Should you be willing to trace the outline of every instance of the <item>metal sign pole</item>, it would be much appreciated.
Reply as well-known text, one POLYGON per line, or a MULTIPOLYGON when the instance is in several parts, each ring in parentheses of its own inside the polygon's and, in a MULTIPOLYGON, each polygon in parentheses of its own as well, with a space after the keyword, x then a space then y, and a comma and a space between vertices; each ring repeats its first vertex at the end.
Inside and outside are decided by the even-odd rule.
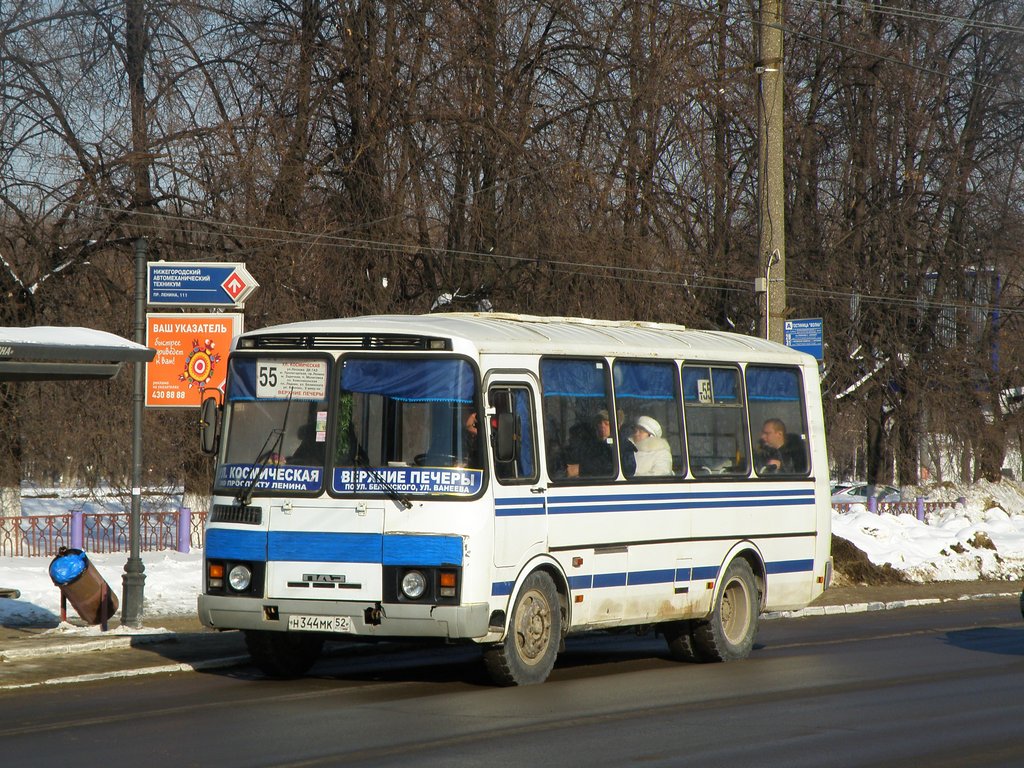
MULTIPOLYGON (((145 568, 140 556, 140 538, 143 430, 145 386, 144 381, 145 363, 134 362, 131 504, 129 527, 129 546, 130 552, 123 577, 121 625, 137 628, 142 626, 142 612, 144 596, 145 568)), ((145 345, 145 312, 147 245, 145 238, 137 238, 134 244, 135 268, 135 318, 134 341, 141 345, 145 345)))

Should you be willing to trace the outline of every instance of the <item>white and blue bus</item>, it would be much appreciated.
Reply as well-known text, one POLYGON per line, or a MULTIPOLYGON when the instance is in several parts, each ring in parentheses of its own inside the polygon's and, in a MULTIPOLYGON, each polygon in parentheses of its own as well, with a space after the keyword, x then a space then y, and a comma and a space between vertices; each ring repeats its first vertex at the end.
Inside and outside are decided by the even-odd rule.
POLYGON ((761 339, 671 325, 493 314, 441 314, 424 316, 374 316, 290 324, 244 333, 231 350, 223 402, 204 402, 201 437, 205 450, 218 456, 208 519, 200 619, 210 628, 243 630, 254 661, 271 676, 295 676, 309 670, 327 638, 430 638, 478 643, 491 677, 500 684, 528 684, 546 680, 565 635, 590 630, 653 629, 664 635, 673 658, 712 662, 743 658, 751 652, 761 611, 804 607, 827 588, 831 576, 829 483, 817 364, 810 356, 761 339))

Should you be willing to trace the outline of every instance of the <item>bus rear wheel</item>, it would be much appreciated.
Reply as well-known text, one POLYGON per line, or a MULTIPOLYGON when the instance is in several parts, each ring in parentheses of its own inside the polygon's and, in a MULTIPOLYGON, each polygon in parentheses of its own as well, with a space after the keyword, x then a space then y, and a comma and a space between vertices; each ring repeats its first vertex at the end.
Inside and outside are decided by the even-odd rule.
POLYGON ((693 621, 684 620, 667 623, 662 630, 667 643, 670 656, 673 660, 692 663, 704 661, 696 648, 693 633, 693 621))
POLYGON ((256 666, 268 676, 282 679, 300 677, 308 671, 319 657, 324 643, 324 638, 317 635, 307 635, 294 633, 248 630, 244 632, 247 649, 256 666))
POLYGON ((506 686, 536 684, 545 681, 553 667, 561 639, 562 627, 562 614, 558 594, 550 575, 536 570, 526 578, 515 602, 505 640, 484 650, 484 660, 488 673, 495 683, 506 686))
POLYGON ((757 631, 760 598, 754 574, 748 562, 739 557, 727 567, 711 616, 693 623, 693 639, 694 649, 700 659, 708 661, 726 661, 746 658, 751 652, 757 631))

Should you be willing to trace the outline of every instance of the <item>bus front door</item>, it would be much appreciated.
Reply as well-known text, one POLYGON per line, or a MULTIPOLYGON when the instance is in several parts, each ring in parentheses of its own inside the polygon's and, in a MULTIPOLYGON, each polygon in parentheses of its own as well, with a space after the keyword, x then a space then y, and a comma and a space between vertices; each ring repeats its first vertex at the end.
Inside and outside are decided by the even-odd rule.
POLYGON ((490 418, 502 414, 512 414, 515 431, 514 447, 511 458, 499 456, 494 440, 491 444, 491 466, 493 470, 493 489, 495 508, 493 559, 497 568, 506 569, 520 566, 538 553, 546 552, 547 545, 546 490, 542 482, 536 424, 537 382, 527 374, 508 372, 494 372, 487 378, 487 412, 490 418))

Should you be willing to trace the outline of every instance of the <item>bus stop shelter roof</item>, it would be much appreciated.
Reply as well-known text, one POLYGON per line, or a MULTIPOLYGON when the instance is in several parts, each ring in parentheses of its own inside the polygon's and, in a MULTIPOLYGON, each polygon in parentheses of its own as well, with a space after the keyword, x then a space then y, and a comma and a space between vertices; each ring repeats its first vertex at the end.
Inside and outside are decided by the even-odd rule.
POLYGON ((124 362, 149 362, 155 355, 155 350, 135 343, 108 332, 79 327, 38 326, 25 328, 13 327, 0 327, 0 381, 74 380, 79 379, 109 379, 116 375, 124 362))

